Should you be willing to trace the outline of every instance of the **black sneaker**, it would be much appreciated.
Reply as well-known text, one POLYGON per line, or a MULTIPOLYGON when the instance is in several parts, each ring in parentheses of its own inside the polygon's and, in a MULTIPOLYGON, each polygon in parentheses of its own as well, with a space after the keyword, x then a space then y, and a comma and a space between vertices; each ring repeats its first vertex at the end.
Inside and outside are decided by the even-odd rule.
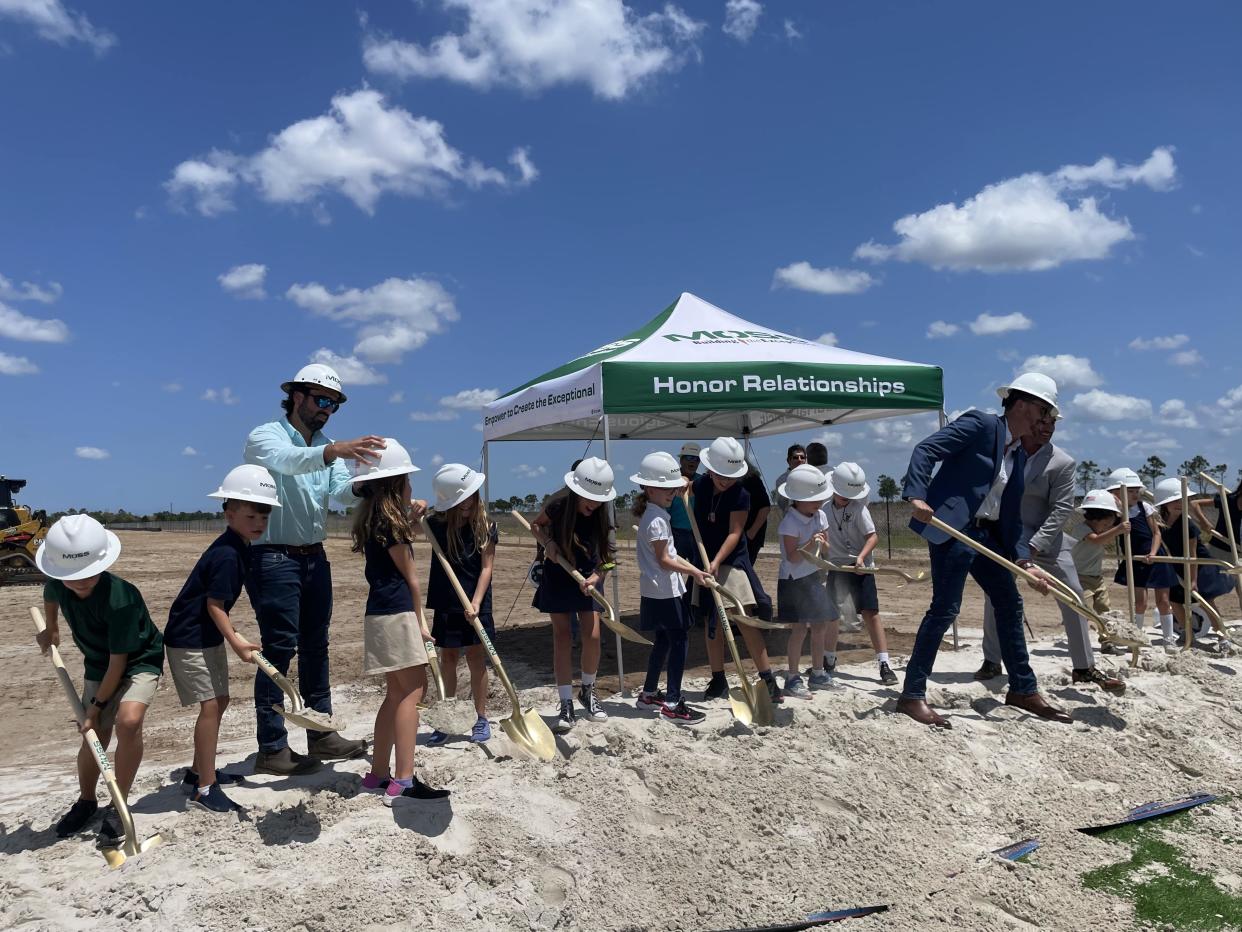
POLYGON ((703 701, 709 701, 726 697, 729 689, 727 680, 723 673, 717 674, 713 673, 704 693, 703 701))
MULTIPOLYGON (((215 772, 215 783, 222 786, 238 785, 244 783, 244 777, 237 774, 231 774, 218 769, 215 772)), ((199 776, 191 769, 187 769, 181 784, 182 791, 193 797, 193 792, 199 785, 199 776)))
POLYGON ((830 673, 835 673, 837 661, 834 657, 830 662, 826 653, 823 658, 822 667, 825 670, 830 673))
POLYGON ((890 686, 897 684, 898 678, 887 662, 881 662, 879 665, 879 672, 880 680, 883 685, 890 686))
POLYGON ((124 831, 114 807, 108 806, 103 811, 103 820, 96 841, 97 847, 104 848, 116 847, 120 845, 124 837, 124 831))
POLYGON ((663 704, 660 711, 660 717, 664 720, 687 726, 697 725, 703 722, 707 716, 701 711, 687 706, 683 698, 675 705, 663 704))
POLYGON ((339 733, 331 732, 325 736, 314 740, 308 740, 308 756, 321 761, 326 760, 346 760, 359 758, 366 754, 367 742, 363 739, 352 740, 342 737, 339 733))
POLYGON ((79 798, 65 815, 54 826, 57 837, 64 838, 80 832, 91 820, 98 810, 98 803, 95 799, 90 800, 79 798))
POLYGON ((973 678, 978 681, 984 681, 996 678, 1002 675, 1003 669, 1001 665, 987 660, 984 660, 979 669, 974 673, 973 678))
POLYGON ((768 677, 760 677, 762 684, 767 688, 771 702, 775 704, 783 703, 784 699, 781 689, 774 676, 769 675, 768 677))
POLYGON ((190 804, 206 811, 221 814, 237 811, 241 811, 242 807, 230 799, 220 787, 218 783, 213 783, 205 793, 201 793, 196 788, 191 799, 190 804))
POLYGON ((586 717, 594 721, 604 721, 608 718, 607 713, 603 711, 598 704, 592 686, 582 686, 579 691, 578 700, 582 706, 586 717))
POLYGON ((316 772, 322 768, 321 762, 293 751, 291 748, 286 747, 274 752, 258 752, 255 764, 255 773, 282 776, 303 775, 316 772))
POLYGON ((555 733, 562 734, 568 733, 573 728, 576 723, 576 715, 572 698, 560 702, 557 722, 552 729, 555 733))
POLYGON ((435 789, 420 781, 418 777, 414 776, 410 787, 404 788, 398 793, 391 793, 392 789, 399 786, 395 783, 390 783, 384 794, 383 801, 385 806, 391 808, 397 799, 403 799, 434 800, 447 798, 451 795, 451 791, 446 789, 435 789))

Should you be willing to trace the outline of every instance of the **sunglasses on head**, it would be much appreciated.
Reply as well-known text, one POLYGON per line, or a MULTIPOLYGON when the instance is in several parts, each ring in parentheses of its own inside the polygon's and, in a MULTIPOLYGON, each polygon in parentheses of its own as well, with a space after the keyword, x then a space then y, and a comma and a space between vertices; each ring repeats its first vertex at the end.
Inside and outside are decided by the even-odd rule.
POLYGON ((308 393, 308 397, 312 400, 319 409, 328 411, 332 413, 336 412, 340 406, 340 402, 336 401, 328 396, 308 393))

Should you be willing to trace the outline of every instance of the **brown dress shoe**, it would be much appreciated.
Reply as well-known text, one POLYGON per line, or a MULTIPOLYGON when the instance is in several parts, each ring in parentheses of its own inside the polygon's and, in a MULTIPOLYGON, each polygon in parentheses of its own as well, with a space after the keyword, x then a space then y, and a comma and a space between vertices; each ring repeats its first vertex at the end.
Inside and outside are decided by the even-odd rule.
POLYGON ((901 697, 896 704, 896 711, 907 715, 922 724, 928 725, 934 728, 951 729, 952 725, 949 721, 935 712, 924 699, 901 697))
POLYGON ((1124 695, 1126 691, 1126 685, 1121 679, 1109 676, 1093 666, 1087 669, 1073 669, 1072 674, 1072 680, 1073 684, 1086 683, 1095 684, 1106 692, 1117 695, 1124 695))
POLYGON ((1044 719, 1069 724, 1073 721, 1066 712, 1048 703, 1038 692, 1029 694, 1021 694, 1010 692, 1006 696, 1005 704, 1020 708, 1044 719))

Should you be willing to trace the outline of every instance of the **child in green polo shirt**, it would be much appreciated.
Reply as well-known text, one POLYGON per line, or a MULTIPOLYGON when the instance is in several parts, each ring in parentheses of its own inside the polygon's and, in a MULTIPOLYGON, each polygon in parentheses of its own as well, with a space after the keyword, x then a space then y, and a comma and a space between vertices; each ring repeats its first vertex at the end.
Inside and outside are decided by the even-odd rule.
MULTIPOLYGON (((106 749, 114 727, 119 741, 113 759, 118 785, 127 798, 143 755, 143 721, 163 670, 163 642, 139 591, 133 585, 105 570, 114 563, 122 549, 118 538, 89 515, 65 515, 52 526, 35 557, 38 569, 50 578, 43 590, 47 628, 37 636, 38 645, 44 652, 60 642, 58 616, 63 612, 74 642, 84 655, 84 685, 82 699, 87 715, 80 731, 94 730, 106 749)), ((76 762, 81 796, 55 826, 58 837, 67 837, 83 829, 97 812, 96 789, 100 771, 84 741, 76 762)), ((117 845, 123 833, 115 810, 106 809, 98 841, 104 846, 117 845)))

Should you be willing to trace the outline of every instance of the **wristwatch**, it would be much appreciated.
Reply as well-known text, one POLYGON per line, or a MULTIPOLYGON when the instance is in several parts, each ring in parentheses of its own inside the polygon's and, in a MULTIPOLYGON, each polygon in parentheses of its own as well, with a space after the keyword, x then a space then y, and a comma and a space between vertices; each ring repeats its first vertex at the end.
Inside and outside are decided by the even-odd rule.
POLYGON ((1023 569, 1030 569, 1034 564, 1033 560, 1027 559, 1017 560, 1016 562, 1019 567, 1023 569))
POLYGON ((110 700, 100 701, 97 696, 92 696, 90 701, 91 705, 97 708, 102 709, 106 708, 110 700))

